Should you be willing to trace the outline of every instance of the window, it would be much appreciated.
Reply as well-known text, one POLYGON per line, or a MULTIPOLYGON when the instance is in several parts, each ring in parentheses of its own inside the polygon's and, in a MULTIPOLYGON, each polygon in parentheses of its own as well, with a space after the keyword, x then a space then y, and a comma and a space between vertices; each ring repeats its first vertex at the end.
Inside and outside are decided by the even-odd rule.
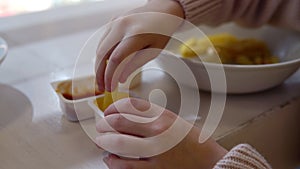
POLYGON ((39 11, 45 10, 61 6, 70 5, 74 5, 78 4, 83 3, 98 1, 104 1, 102 0, 1 0, 0 3, 0 17, 12 16, 24 13, 39 11))

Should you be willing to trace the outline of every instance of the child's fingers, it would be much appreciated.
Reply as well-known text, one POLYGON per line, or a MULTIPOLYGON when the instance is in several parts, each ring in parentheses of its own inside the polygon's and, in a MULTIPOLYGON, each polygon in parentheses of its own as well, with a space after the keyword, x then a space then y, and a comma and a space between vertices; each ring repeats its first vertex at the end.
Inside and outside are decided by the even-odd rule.
POLYGON ((106 67, 106 62, 109 58, 111 54, 115 49, 117 45, 121 40, 123 36, 122 32, 117 33, 113 33, 112 34, 111 29, 106 33, 101 40, 97 49, 95 67, 96 79, 100 90, 103 90, 105 86, 104 85, 104 75, 106 67))
POLYGON ((96 139, 96 144, 107 151, 120 156, 127 157, 151 157, 165 152, 176 145, 185 138, 188 133, 192 127, 192 125, 180 119, 177 122, 172 119, 168 119, 166 114, 163 119, 147 124, 138 124, 137 129, 134 129, 133 122, 122 119, 123 121, 120 126, 117 126, 119 130, 123 130, 126 132, 120 133, 112 130, 109 124, 105 126, 97 126, 99 131, 99 127, 101 132, 96 139), (101 130, 108 130, 108 132, 102 132, 101 130), (139 135, 150 135, 145 137, 139 135), (126 126, 127 121, 130 127, 126 126), (126 127, 124 130, 122 127, 126 127))
POLYGON ((152 60, 158 56, 162 51, 162 50, 168 42, 170 38, 169 36, 165 36, 160 34, 148 34, 144 36, 149 42, 150 42, 147 47, 142 50, 138 51, 130 60, 127 64, 126 68, 122 73, 119 79, 121 83, 125 82, 130 75, 136 70, 141 67, 148 62, 152 60))
POLYGON ((153 151, 149 146, 154 146, 152 142, 148 139, 146 138, 142 138, 130 135, 115 133, 111 132, 109 133, 103 133, 99 135, 96 139, 96 144, 100 147, 111 153, 116 154, 123 157, 128 157, 135 158, 144 157, 153 151))
POLYGON ((161 49, 150 48, 153 46, 148 46, 150 47, 139 51, 135 54, 133 58, 131 58, 129 62, 127 64, 126 68, 122 73, 120 77, 120 82, 123 83, 127 80, 128 76, 129 76, 136 70, 141 67, 148 62, 152 60, 156 57, 158 56, 161 51, 161 49))
POLYGON ((121 133, 126 134, 143 137, 149 137, 154 136, 158 134, 157 131, 158 125, 155 124, 155 121, 151 121, 153 120, 148 118, 132 115, 131 116, 133 117, 127 118, 128 114, 125 115, 121 114, 111 114, 102 119, 99 120, 96 125, 96 128, 99 133, 113 132, 117 132, 121 133), (145 122, 149 121, 149 123, 145 122))
POLYGON ((143 117, 152 118, 154 118, 160 115, 164 110, 165 112, 165 108, 159 106, 151 103, 145 100, 136 98, 126 98, 117 101, 110 105, 104 112, 105 116, 112 114, 118 113, 135 115, 143 117))
MULTIPOLYGON (((108 64, 105 70, 105 88, 109 91, 113 91, 116 87, 119 81, 119 77, 121 74, 126 68, 125 66, 127 65, 125 59, 131 55, 133 55, 138 51, 146 47, 149 44, 146 44, 144 39, 141 36, 137 35, 138 36, 134 36, 123 39, 122 40, 117 46, 111 54, 108 64)), ((144 59, 146 58, 142 58, 140 59, 144 59)))
POLYGON ((105 53, 97 54, 97 56, 95 65, 96 81, 98 85, 98 87, 100 91, 104 91, 105 89, 104 78, 104 74, 106 67, 106 60, 108 59, 115 47, 115 46, 111 48, 108 52, 104 54, 105 53))

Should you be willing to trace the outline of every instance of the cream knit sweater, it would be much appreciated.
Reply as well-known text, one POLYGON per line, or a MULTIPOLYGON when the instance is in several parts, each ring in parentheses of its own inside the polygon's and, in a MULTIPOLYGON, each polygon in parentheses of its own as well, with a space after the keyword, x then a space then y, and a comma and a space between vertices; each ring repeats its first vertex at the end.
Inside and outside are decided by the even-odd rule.
POLYGON ((213 169, 270 169, 272 168, 262 156, 253 148, 250 145, 246 144, 240 144, 235 147, 231 150, 215 165, 213 169))
POLYGON ((190 21, 195 24, 218 25, 229 21, 233 21, 245 26, 251 27, 255 27, 260 26, 267 23, 278 26, 283 27, 294 29, 300 31, 300 0, 177 0, 183 7, 186 19, 190 21))

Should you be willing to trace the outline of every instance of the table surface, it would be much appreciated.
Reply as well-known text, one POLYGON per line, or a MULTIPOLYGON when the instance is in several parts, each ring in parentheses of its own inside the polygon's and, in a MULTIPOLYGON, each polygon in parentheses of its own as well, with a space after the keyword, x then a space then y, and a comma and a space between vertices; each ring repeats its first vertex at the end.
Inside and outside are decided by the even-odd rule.
MULTIPOLYGON (((11 47, 7 57, 0 67, 0 147, 0 159, 1 163, 0 168, 6 169, 15 168, 82 168, 106 168, 102 161, 102 156, 103 150, 98 148, 82 129, 79 123, 69 122, 63 114, 59 106, 58 98, 50 84, 53 81, 71 78, 73 75, 74 66, 79 52, 85 41, 94 33, 96 29, 89 29, 80 31, 66 35, 45 39, 11 47)), ((300 96, 300 72, 298 71, 282 85, 273 89, 259 93, 243 95, 230 95, 227 99, 225 111, 220 124, 213 136, 217 139, 227 134, 244 125, 252 119, 285 103, 292 99, 300 96)), ((201 103, 204 107, 208 105, 209 101, 209 94, 201 92, 201 103)), ((10 41, 18 43, 18 38, 9 35, 1 32, 10 41)), ((84 71, 90 65, 82 64, 78 64, 79 69, 84 71)), ((145 84, 151 85, 152 80, 146 76, 143 79, 145 84)), ((94 122, 90 120, 89 125, 93 128, 94 122)))

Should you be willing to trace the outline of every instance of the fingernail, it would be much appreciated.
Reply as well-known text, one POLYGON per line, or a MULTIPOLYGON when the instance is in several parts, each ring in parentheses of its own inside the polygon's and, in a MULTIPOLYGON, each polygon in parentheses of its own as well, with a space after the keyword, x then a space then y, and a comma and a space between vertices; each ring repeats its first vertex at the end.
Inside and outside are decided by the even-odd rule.
POLYGON ((119 80, 120 80, 120 83, 125 83, 127 78, 125 76, 121 76, 119 80))

